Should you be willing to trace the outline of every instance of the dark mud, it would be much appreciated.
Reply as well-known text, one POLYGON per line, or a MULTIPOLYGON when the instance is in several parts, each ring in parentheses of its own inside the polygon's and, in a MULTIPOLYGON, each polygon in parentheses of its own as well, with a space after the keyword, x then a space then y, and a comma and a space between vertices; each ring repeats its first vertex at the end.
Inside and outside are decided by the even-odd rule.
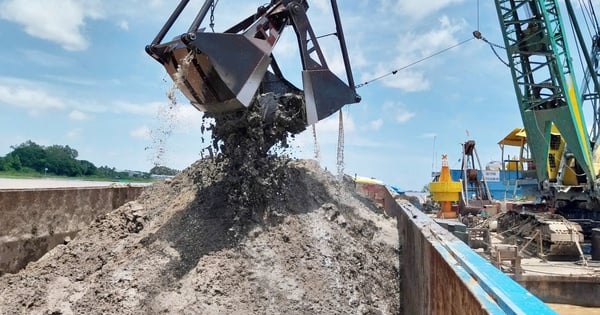
POLYGON ((212 118, 212 122, 206 129, 212 135, 211 148, 215 162, 222 171, 224 186, 228 204, 238 209, 238 219, 249 219, 264 209, 267 202, 277 198, 285 180, 284 175, 280 169, 289 159, 285 158, 285 151, 289 146, 289 139, 306 129, 303 117, 303 100, 301 96, 292 94, 278 95, 267 93, 259 96, 257 100, 249 109, 225 114, 216 114, 206 113, 206 118, 212 118))

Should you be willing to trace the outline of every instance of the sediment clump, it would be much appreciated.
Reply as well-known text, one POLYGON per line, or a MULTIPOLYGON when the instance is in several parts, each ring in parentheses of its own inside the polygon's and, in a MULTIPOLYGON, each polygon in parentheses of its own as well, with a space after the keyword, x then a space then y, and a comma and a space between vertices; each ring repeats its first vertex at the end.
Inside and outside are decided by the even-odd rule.
MULTIPOLYGON (((346 180, 340 185, 336 178, 313 161, 292 159, 272 153, 273 147, 291 129, 281 128, 281 136, 253 121, 256 112, 238 113, 236 118, 215 117, 213 145, 220 153, 198 161, 167 182, 154 183, 135 201, 97 219, 68 244, 58 246, 17 274, 0 276, 0 314, 30 313, 35 314, 147 314, 166 313, 191 314, 399 314, 398 238, 394 221, 384 216, 373 203, 355 194, 351 180, 346 180), (237 119, 237 124, 224 125, 237 119)), ((280 102, 297 102, 288 98, 280 102)))
POLYGON ((276 198, 280 193, 283 175, 280 171, 282 159, 278 158, 278 151, 288 149, 288 139, 306 129, 301 115, 303 103, 302 96, 292 94, 278 95, 271 93, 259 95, 256 102, 249 109, 232 113, 218 114, 205 113, 207 117, 213 119, 213 123, 208 126, 207 130, 211 132, 212 140, 212 152, 217 152, 213 162, 217 164, 222 176, 221 180, 227 184, 223 186, 227 204, 236 209, 237 214, 236 218, 248 218, 256 212, 260 212, 265 208, 268 201, 276 198))

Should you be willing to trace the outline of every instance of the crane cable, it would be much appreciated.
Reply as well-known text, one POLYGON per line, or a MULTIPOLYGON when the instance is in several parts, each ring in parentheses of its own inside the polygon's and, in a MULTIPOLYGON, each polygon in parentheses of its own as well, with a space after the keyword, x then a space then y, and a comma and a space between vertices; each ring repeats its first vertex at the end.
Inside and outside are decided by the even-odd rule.
POLYGON ((600 29, 600 25, 598 23, 597 16, 596 18, 595 12, 592 1, 590 0, 589 3, 590 8, 591 12, 591 16, 593 19, 597 34, 600 29))
POLYGON ((364 82, 354 86, 356 88, 360 88, 365 86, 373 82, 384 78, 388 76, 397 74, 399 70, 400 71, 431 58, 463 44, 464 44, 473 39, 474 38, 469 38, 449 47, 445 48, 430 55, 413 62, 400 68, 394 70, 387 73, 364 82))
POLYGON ((600 26, 598 23, 597 16, 596 18, 595 12, 592 1, 588 1, 588 2, 587 6, 586 4, 583 0, 579 0, 578 2, 582 12, 582 16, 584 17, 587 28, 590 36, 593 37, 599 33, 600 31, 600 26), (590 30, 590 23, 592 26, 593 31, 590 30), (589 18, 589 23, 588 21, 589 18))
MULTIPOLYGON (((493 52, 496 56, 502 63, 508 67, 510 67, 509 63, 502 59, 498 53, 495 48, 506 49, 505 47, 491 42, 484 37, 482 35, 480 31, 477 30, 473 32, 474 37, 483 41, 489 45, 493 52)), ((596 18, 592 3, 590 2, 590 8, 591 12, 588 12, 589 17, 593 22, 592 26, 596 26, 595 27, 597 35, 599 33, 600 27, 596 18)), ((585 6, 586 9, 588 7, 579 1, 581 7, 583 12, 585 6)), ((588 26, 588 33, 589 31, 589 23, 587 23, 587 17, 586 20, 586 26, 588 26)), ((479 0, 477 3, 479 9, 479 0)), ((584 11, 584 18, 586 16, 584 11)), ((479 15, 479 10, 477 14, 479 15)))
MULTIPOLYGON (((447 51, 454 48, 466 43, 474 38, 470 38, 462 41, 457 44, 451 46, 436 52, 430 55, 411 63, 400 68, 396 69, 377 77, 354 86, 355 89, 363 87, 373 82, 398 73, 400 71, 431 58, 447 51)), ((476 11, 477 27, 479 30, 480 16, 480 7, 479 0, 477 0, 476 7, 476 11)), ((496 55, 500 58, 496 52, 494 51, 496 55)), ((503 63, 505 62, 500 59, 503 63)), ((497 47, 504 48, 499 46, 497 47)), ((488 42, 488 44, 492 44, 488 42)), ((507 66, 509 65, 505 63, 507 66)))
POLYGON ((480 5, 479 0, 477 0, 476 7, 476 11, 477 11, 476 15, 477 23, 477 29, 481 28, 480 27, 480 5))
POLYGON ((495 55, 502 63, 508 67, 510 67, 509 63, 503 60, 498 53, 495 48, 498 48, 506 50, 507 49, 503 46, 493 43, 488 40, 482 35, 480 31, 476 30, 477 31, 473 31, 473 34, 474 38, 479 39, 483 41, 488 44, 495 55))
MULTIPOLYGON (((585 25, 588 32, 588 35, 591 35, 593 33, 590 29, 590 25, 593 21, 591 14, 594 14, 588 11, 586 5, 579 0, 579 4, 585 25), (590 21, 588 21, 588 19, 589 17, 590 21)), ((573 22, 571 22, 571 24, 572 26, 573 22)), ((593 27, 593 25, 592 23, 592 27, 593 27)))
MULTIPOLYGON (((574 40, 577 54, 579 63, 578 63, 581 68, 581 72, 585 74, 586 72, 586 66, 584 60, 585 60, 582 56, 582 50, 583 52, 582 44, 578 40, 574 40)), ((571 18, 567 21, 569 21, 571 27, 570 28, 573 38, 577 38, 577 37, 574 25, 574 21, 571 18)), ((587 17, 586 19, 584 13, 584 19, 586 23, 585 23, 589 32, 590 32, 589 25, 587 21, 587 17)))

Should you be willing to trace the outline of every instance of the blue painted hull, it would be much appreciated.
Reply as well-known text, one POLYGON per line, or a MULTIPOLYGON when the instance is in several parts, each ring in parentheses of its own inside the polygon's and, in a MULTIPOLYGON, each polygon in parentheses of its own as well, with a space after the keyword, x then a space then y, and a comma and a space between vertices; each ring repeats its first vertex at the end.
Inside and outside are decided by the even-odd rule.
MULTIPOLYGON (((478 178, 483 179, 485 176, 491 195, 494 200, 503 200, 507 199, 514 200, 529 200, 534 201, 539 197, 537 181, 531 172, 524 171, 504 170, 497 170, 493 171, 487 170, 482 171, 478 170, 478 178)), ((450 171, 452 179, 455 181, 464 180, 465 177, 463 171, 459 169, 451 169, 450 171)))

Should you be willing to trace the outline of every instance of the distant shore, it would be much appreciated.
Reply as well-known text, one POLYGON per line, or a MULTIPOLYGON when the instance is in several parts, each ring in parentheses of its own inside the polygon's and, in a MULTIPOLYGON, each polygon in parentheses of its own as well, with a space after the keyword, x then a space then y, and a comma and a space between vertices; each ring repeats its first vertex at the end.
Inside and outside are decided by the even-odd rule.
POLYGON ((54 178, 32 179, 24 179, 0 178, 0 189, 33 189, 56 188, 104 187, 115 185, 121 185, 144 186, 150 185, 153 183, 131 183, 115 181, 114 182, 108 181, 90 181, 71 179, 58 179, 54 178))

